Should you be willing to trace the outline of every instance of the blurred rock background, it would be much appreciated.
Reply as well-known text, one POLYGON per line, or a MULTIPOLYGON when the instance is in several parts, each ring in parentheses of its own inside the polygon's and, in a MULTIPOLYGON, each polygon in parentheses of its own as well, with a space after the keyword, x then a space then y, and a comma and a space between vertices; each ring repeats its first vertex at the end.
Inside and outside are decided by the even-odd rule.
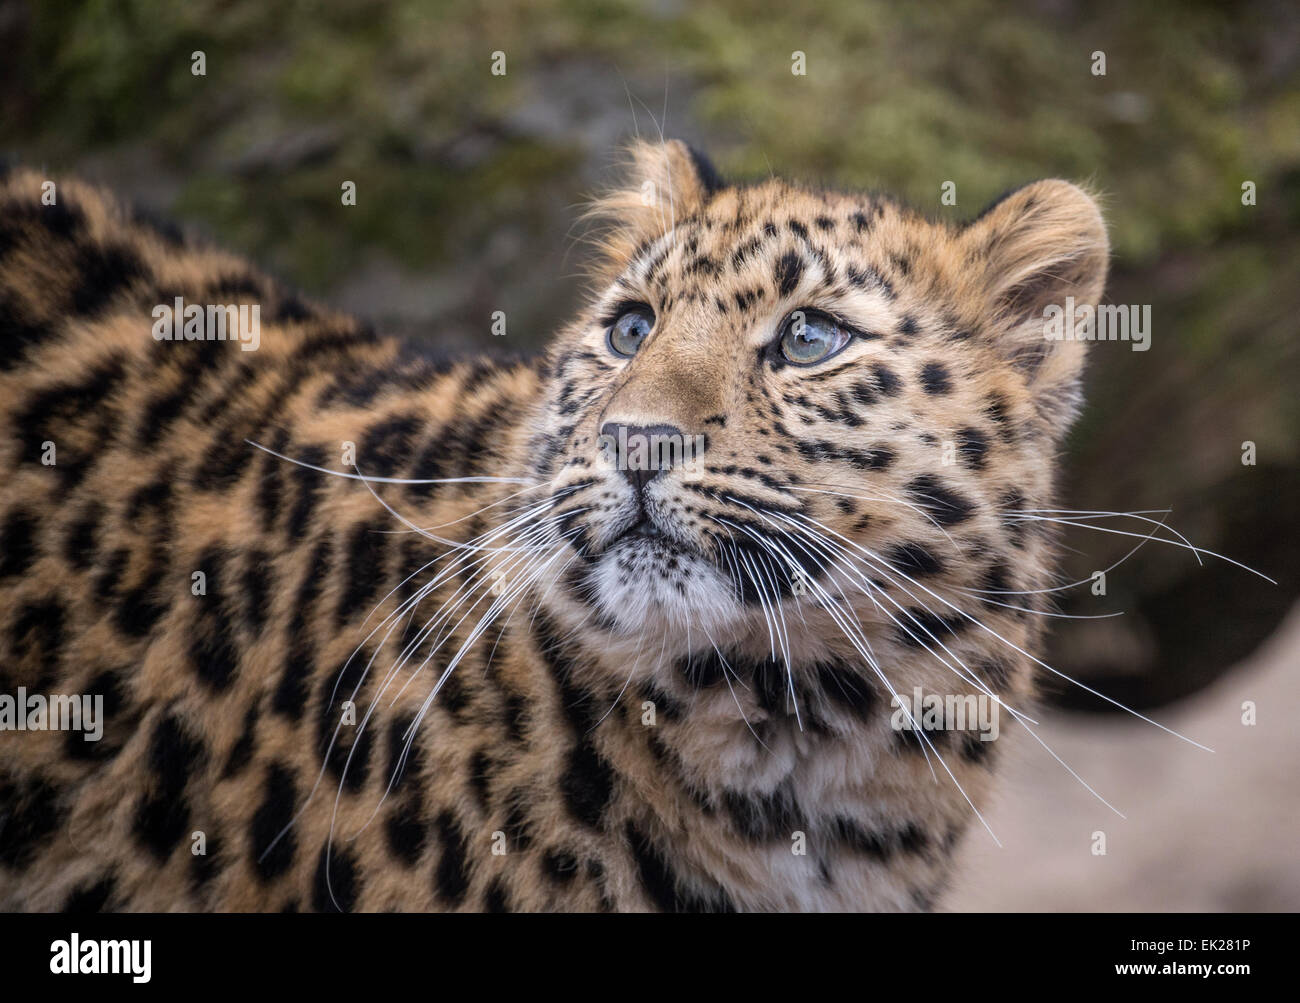
MULTIPOLYGON (((583 197, 608 181, 623 140, 660 129, 696 143, 730 176, 786 175, 814 183, 889 191, 938 218, 968 219, 1004 190, 1046 175, 1082 180, 1104 193, 1115 251, 1110 302, 1152 305, 1152 348, 1144 354, 1114 343, 1092 351, 1088 411, 1069 439, 1060 503, 1083 511, 1172 510, 1169 523, 1199 545, 1231 556, 1277 579, 1275 586, 1223 562, 1152 542, 1110 574, 1105 598, 1077 588, 1061 601, 1064 613, 1126 612, 1110 620, 1056 620, 1051 664, 1130 705, 1178 714, 1212 696, 1277 630, 1300 591, 1300 226, 1300 8, 1292 2, 1100 4, 1055 0, 897 5, 873 0, 782 8, 752 0, 691 4, 681 0, 480 0, 338 0, 268 4, 255 0, 0 1, 0 154, 92 178, 249 256, 311 293, 427 345, 431 351, 530 351, 542 342, 580 296, 584 248, 574 224, 583 197), (489 335, 492 311, 507 312, 508 336, 489 335), (357 183, 357 206, 340 206, 342 181, 357 183), (943 182, 956 182, 958 205, 939 204, 943 182), (807 76, 791 75, 793 51, 806 53, 807 76), (1255 182, 1257 205, 1241 205, 1244 181, 1255 182), (191 74, 191 53, 203 51, 207 75, 191 74), (506 54, 505 76, 488 72, 496 51, 506 54), (1257 464, 1242 465, 1243 442, 1255 443, 1257 464), (1096 51, 1105 53, 1105 76, 1092 75, 1096 51)), ((1135 724, 1072 686, 1057 686, 1052 721, 1077 740, 1070 762, 1084 772, 1098 744, 1135 724)), ((1082 528, 1068 533, 1070 581, 1117 562, 1137 540, 1082 528)), ((1118 776, 1157 775, 1161 755, 1184 764, 1190 747, 1163 741, 1124 760, 1118 776)), ((1299 636, 1274 660, 1277 698, 1295 694, 1299 636)), ((1272 907, 1265 881, 1215 899, 1223 907, 1272 907)), ((1122 907, 1133 885, 1119 880, 1111 897, 1085 896, 1076 905, 1122 907)), ((1272 838, 1300 838, 1300 796, 1290 779, 1291 826, 1272 838)), ((1135 521, 1093 520, 1095 525, 1141 533, 1151 528, 1135 521)), ((1154 832, 1180 822, 1164 815, 1138 822, 1154 832)), ((1191 803, 1200 797, 1192 774, 1176 795, 1191 803)), ((1050 817, 1054 798, 1047 792, 1033 806, 1050 817)))

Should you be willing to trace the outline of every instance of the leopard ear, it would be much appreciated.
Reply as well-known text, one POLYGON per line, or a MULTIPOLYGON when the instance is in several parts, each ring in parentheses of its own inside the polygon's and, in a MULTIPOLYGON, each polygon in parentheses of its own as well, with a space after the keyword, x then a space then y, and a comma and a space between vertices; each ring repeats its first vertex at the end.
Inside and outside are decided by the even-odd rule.
POLYGON ((599 252, 594 264, 597 277, 609 278, 621 272, 641 245, 670 231, 677 221, 701 208, 724 184, 712 165, 701 153, 679 140, 656 142, 638 140, 630 145, 624 184, 593 200, 585 216, 596 223, 593 236, 599 252))
POLYGON ((1075 185, 1061 180, 1043 180, 1018 189, 993 204, 964 230, 966 273, 963 280, 975 285, 963 291, 982 307, 986 331, 1027 378, 1040 413, 1057 433, 1063 436, 1081 406, 1080 384, 1087 342, 1075 339, 1068 331, 1063 338, 1050 337, 1049 316, 1070 315, 1066 299, 1072 301, 1074 318, 1092 316, 1102 295, 1108 267, 1109 244, 1104 220, 1094 198, 1075 185))

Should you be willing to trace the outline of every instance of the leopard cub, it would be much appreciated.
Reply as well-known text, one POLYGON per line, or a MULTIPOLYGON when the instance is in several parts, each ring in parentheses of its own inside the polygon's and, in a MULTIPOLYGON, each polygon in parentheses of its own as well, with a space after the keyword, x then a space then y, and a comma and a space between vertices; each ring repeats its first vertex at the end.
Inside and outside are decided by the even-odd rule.
POLYGON ((432 363, 349 318, 300 298, 231 255, 145 222, 93 187, 61 181, 57 205, 42 205, 40 175, 14 169, 0 186, 0 694, 99 697, 102 735, 50 728, 0 729, 0 908, 155 910, 913 910, 939 903, 955 845, 985 802, 1004 745, 1025 731, 1054 541, 1017 513, 1051 506, 1055 454, 1079 406, 1083 342, 1043 337, 1044 307, 1100 298, 1109 244, 1094 200, 1066 181, 1042 181, 1014 191, 964 227, 930 220, 890 200, 766 181, 730 185, 686 145, 637 144, 626 184, 592 207, 599 234, 590 295, 539 358, 432 363), (174 307, 174 323, 230 317, 230 337, 155 337, 159 306, 174 307))

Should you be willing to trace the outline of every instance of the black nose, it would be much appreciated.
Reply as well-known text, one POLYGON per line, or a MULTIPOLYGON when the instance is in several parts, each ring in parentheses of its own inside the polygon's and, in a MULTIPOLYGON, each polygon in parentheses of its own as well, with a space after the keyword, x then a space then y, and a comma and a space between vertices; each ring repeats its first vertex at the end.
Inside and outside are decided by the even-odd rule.
POLYGON ((664 471, 691 459, 689 451, 693 446, 678 428, 668 425, 636 426, 610 422, 602 425, 600 447, 603 454, 616 466, 631 485, 638 500, 648 483, 664 471))

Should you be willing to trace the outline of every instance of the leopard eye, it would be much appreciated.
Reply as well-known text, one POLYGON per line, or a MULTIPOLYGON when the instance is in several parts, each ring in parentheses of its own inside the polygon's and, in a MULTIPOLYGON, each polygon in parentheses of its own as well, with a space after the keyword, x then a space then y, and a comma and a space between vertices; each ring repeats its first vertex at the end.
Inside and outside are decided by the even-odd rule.
POLYGON ((819 363, 835 355, 847 345, 852 337, 851 333, 829 316, 818 311, 800 309, 793 312, 783 324, 780 337, 780 349, 783 356, 791 364, 807 366, 819 363))
POLYGON ((656 316, 649 307, 644 305, 636 305, 625 310, 610 327, 607 334, 607 340, 610 348, 617 356, 630 357, 634 355, 653 328, 656 316))

